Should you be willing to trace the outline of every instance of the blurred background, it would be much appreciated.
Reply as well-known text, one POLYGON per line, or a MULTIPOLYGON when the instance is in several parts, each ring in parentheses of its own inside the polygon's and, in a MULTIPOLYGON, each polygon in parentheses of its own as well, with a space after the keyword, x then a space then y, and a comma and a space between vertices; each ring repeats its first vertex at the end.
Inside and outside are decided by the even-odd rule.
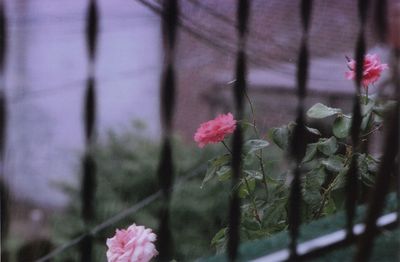
MULTIPOLYGON (((40 238, 48 240, 53 247, 66 241, 80 230, 78 211, 80 175, 80 161, 84 148, 83 110, 85 82, 88 60, 84 33, 87 1, 79 0, 5 0, 8 31, 8 47, 5 77, 5 85, 8 101, 8 123, 6 153, 4 163, 6 182, 10 192, 9 199, 11 218, 8 247, 17 251, 28 241, 40 238)), ((103 209, 98 211, 99 221, 132 205, 158 189, 154 179, 158 156, 158 140, 160 136, 159 91, 162 55, 159 11, 161 2, 154 0, 99 0, 100 26, 96 64, 97 98, 97 118, 99 175, 97 198, 103 209)), ((211 148, 202 152, 193 146, 193 135, 200 123, 232 110, 231 88, 234 72, 236 45, 235 21, 236 1, 196 0, 181 0, 182 25, 179 30, 177 66, 178 78, 177 102, 174 121, 177 139, 178 178, 219 149, 211 148)), ((248 52, 248 93, 255 106, 259 127, 264 133, 269 128, 285 124, 294 119, 296 107, 295 84, 295 70, 301 35, 298 1, 284 0, 252 0, 248 52)), ((308 105, 318 102, 350 111, 351 101, 354 90, 353 82, 345 79, 346 56, 352 57, 359 27, 356 1, 341 0, 333 1, 314 1, 310 40, 311 55, 308 105)), ((174 202, 181 222, 191 220, 195 228, 199 221, 204 237, 198 247, 182 247, 180 257, 188 259, 203 255, 208 248, 210 239, 225 220, 224 196, 219 203, 211 203, 207 197, 215 199, 216 194, 222 194, 216 185, 200 190, 201 178, 176 193, 180 199, 187 199, 188 203, 174 202), (179 213, 183 206, 186 213, 179 213)), ((383 62, 389 63, 389 50, 378 43, 372 32, 372 14, 369 18, 367 52, 379 54, 383 62)), ((134 217, 134 221, 145 221, 156 226, 155 207, 134 217)), ((387 72, 370 92, 391 96, 386 89, 387 72)), ((391 19, 399 19, 399 1, 391 0, 389 10, 391 19)), ((181 232, 189 239, 197 239, 199 232, 181 232)), ((400 30, 392 26, 392 31, 400 30)))

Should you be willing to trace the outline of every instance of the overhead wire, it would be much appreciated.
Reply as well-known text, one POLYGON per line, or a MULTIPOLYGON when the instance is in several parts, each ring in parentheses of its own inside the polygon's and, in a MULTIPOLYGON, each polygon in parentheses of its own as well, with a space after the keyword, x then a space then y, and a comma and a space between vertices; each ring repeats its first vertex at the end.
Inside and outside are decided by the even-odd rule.
MULTIPOLYGON (((233 45, 229 43, 223 42, 225 40, 216 38, 210 34, 209 30, 198 24, 193 21, 189 18, 183 14, 181 14, 178 24, 182 30, 201 42, 218 51, 223 54, 232 56, 233 58, 236 53, 236 49, 233 45)), ((254 66, 288 76, 293 76, 295 73, 295 68, 294 61, 286 62, 282 60, 278 61, 282 63, 276 63, 278 62, 273 63, 269 62, 274 59, 262 57, 259 50, 255 50, 251 47, 247 48, 248 58, 248 62, 254 66)), ((161 8, 157 2, 152 2, 148 0, 135 0, 141 3, 152 11, 159 15, 163 14, 161 8)), ((323 77, 318 77, 310 75, 309 80, 328 81, 334 81, 334 79, 330 79, 323 77)))
MULTIPOLYGON (((254 41, 262 41, 263 46, 266 43, 270 44, 273 43, 274 47, 278 48, 286 53, 290 51, 296 52, 297 48, 293 46, 289 46, 287 45, 283 46, 271 35, 267 35, 263 34, 257 30, 249 28, 249 40, 250 38, 249 45, 254 41)), ((222 13, 217 12, 209 6, 198 0, 185 0, 188 2, 201 9, 205 12, 211 16, 228 25, 236 28, 237 26, 234 20, 225 15, 221 14, 222 13)), ((282 56, 275 56, 272 54, 268 54, 268 58, 272 58, 274 60, 278 60, 283 61, 282 56)))

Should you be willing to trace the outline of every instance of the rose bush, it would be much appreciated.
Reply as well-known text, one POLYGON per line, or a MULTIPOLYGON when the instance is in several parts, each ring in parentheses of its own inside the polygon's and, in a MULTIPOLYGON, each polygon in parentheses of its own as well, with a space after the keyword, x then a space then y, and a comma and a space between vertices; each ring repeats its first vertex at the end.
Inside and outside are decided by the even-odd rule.
MULTIPOLYGON (((365 150, 355 150, 350 142, 350 132, 352 120, 352 115, 339 108, 334 108, 318 103, 307 111, 308 120, 319 121, 324 120, 324 124, 329 123, 330 132, 322 132, 315 127, 307 126, 307 149, 300 167, 302 171, 302 200, 301 204, 303 222, 307 222, 333 213, 341 209, 344 204, 344 192, 345 178, 353 155, 357 153, 360 190, 359 202, 362 202, 374 180, 377 170, 379 159, 370 154, 365 150)), ((235 188, 242 199, 242 213, 240 231, 242 241, 265 237, 288 228, 288 208, 289 188, 292 175, 291 172, 293 164, 285 156, 290 143, 296 123, 292 122, 280 127, 271 128, 265 136, 261 136, 256 124, 252 102, 248 99, 252 114, 251 121, 244 119, 237 120, 243 129, 252 128, 253 132, 246 132, 242 165, 243 170, 241 178, 235 188)), ((369 54, 365 56, 362 84, 366 89, 365 94, 360 94, 362 116, 361 131, 361 149, 367 143, 371 135, 381 130, 385 112, 394 106, 395 101, 386 101, 374 96, 368 97, 368 86, 377 81, 381 75, 382 71, 388 68, 386 64, 382 64, 378 56, 369 54)), ((231 180, 231 150, 224 141, 231 132, 221 132, 219 127, 214 128, 212 120, 201 125, 197 132, 202 134, 202 138, 208 137, 213 139, 200 140, 196 132, 195 139, 201 148, 210 141, 214 143, 221 142, 226 149, 226 153, 215 157, 208 162, 208 169, 205 175, 202 186, 212 179, 216 179, 222 182, 231 180)), ((218 250, 225 251, 227 226, 216 233, 211 242, 218 250)), ((355 60, 348 59, 347 65, 350 71, 346 72, 346 77, 353 80, 355 76, 355 60)))

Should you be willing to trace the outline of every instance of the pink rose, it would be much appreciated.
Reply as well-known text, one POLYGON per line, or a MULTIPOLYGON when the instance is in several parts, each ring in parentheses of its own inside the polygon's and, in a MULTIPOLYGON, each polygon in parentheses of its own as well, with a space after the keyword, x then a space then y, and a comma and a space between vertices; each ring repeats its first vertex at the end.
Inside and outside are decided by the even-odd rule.
POLYGON ((197 130, 194 136, 194 140, 197 142, 199 147, 201 148, 208 144, 213 143, 217 143, 223 141, 226 135, 233 133, 236 127, 236 121, 231 113, 225 114, 227 115, 222 114, 218 116, 213 120, 203 123, 200 126, 197 130))
POLYGON ((154 242, 156 240, 156 236, 151 229, 147 229, 143 226, 137 226, 134 224, 125 229, 119 230, 118 228, 114 237, 107 239, 107 243, 108 249, 106 254, 107 256, 108 262, 146 262, 150 261, 153 257, 157 255, 158 253, 155 247, 154 242))
MULTIPOLYGON (((364 59, 363 71, 362 84, 365 87, 375 82, 379 79, 380 76, 382 71, 388 68, 387 64, 382 64, 377 54, 367 54, 364 59)), ((352 59, 348 59, 347 65, 348 65, 350 71, 346 72, 346 78, 350 80, 355 79, 356 75, 356 61, 352 59)))

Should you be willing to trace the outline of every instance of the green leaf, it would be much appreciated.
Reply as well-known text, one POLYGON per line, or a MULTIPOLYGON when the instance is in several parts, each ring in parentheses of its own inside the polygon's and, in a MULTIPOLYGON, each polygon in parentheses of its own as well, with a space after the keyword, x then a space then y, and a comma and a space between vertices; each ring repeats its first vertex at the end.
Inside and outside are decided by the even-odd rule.
POLYGON ((308 178, 307 178, 305 183, 304 188, 303 200, 313 209, 317 208, 319 205, 322 199, 320 191, 321 186, 320 185, 316 179, 308 178))
POLYGON ((254 191, 255 187, 256 184, 254 179, 247 179, 247 184, 244 179, 240 182, 239 187, 238 194, 240 198, 244 198, 249 195, 254 191))
POLYGON ((384 120, 383 116, 381 116, 377 114, 374 115, 374 120, 376 124, 379 124, 383 122, 384 120))
POLYGON ((203 188, 204 184, 210 180, 215 176, 217 171, 219 171, 221 167, 229 163, 231 158, 230 154, 225 154, 221 156, 220 156, 208 161, 208 165, 206 173, 202 183, 201 188, 203 188))
POLYGON ((344 116, 340 116, 336 118, 333 124, 333 128, 332 130, 334 135, 338 138, 346 138, 349 134, 351 126, 351 119, 344 116))
POLYGON ((332 197, 328 197, 326 205, 324 207, 324 214, 326 215, 333 214, 336 210, 336 206, 334 200, 333 201, 332 197))
POLYGON ((274 187, 282 184, 283 182, 284 184, 284 180, 280 180, 269 177, 271 176, 266 175, 266 178, 265 176, 268 185, 270 185, 274 186, 274 187))
POLYGON ((348 167, 344 167, 338 174, 335 178, 335 183, 332 188, 332 191, 335 190, 341 189, 345 187, 346 178, 347 174, 349 168, 348 167))
POLYGON ((332 108, 324 105, 320 103, 318 103, 313 106, 307 111, 307 116, 311 118, 321 119, 324 118, 341 113, 343 111, 340 109, 336 108, 332 108))
POLYGON ((344 159, 339 156, 335 155, 333 155, 326 159, 322 160, 321 163, 327 170, 333 172, 338 173, 343 169, 344 165, 344 159))
POLYGON ((261 172, 257 170, 244 170, 244 174, 250 179, 261 180, 263 179, 263 176, 261 172))
POLYGON ((371 155, 367 155, 368 169, 369 172, 372 173, 377 173, 378 171, 380 161, 376 159, 371 155))
POLYGON ((333 154, 337 151, 338 148, 337 139, 333 136, 328 139, 320 139, 320 141, 318 143, 318 150, 322 153, 328 156, 332 155, 333 154))
MULTIPOLYGON (((260 230, 260 223, 257 222, 254 218, 252 213, 248 214, 250 215, 244 216, 243 217, 241 222, 241 226, 247 231, 249 230, 254 232, 251 233, 256 233, 253 231, 257 231, 260 230)), ((252 212, 254 212, 253 209, 253 207, 251 207, 252 212)))
POLYGON ((272 140, 277 146, 283 150, 286 150, 288 146, 289 134, 289 130, 287 126, 281 126, 283 127, 273 128, 272 128, 270 132, 270 136, 272 140))
POLYGON ((361 174, 369 172, 368 171, 368 163, 367 158, 365 154, 359 154, 357 159, 358 161, 358 167, 359 171, 361 174))
POLYGON ((225 241, 226 231, 227 233, 227 228, 222 228, 222 229, 218 231, 212 239, 211 241, 211 245, 214 246, 215 246, 221 242, 225 241))
POLYGON ((254 128, 254 127, 253 123, 251 123, 247 121, 243 120, 239 120, 238 123, 242 128, 244 132, 246 130, 249 128, 254 128))
POLYGON ((216 173, 219 181, 223 182, 224 181, 229 180, 231 176, 231 167, 229 166, 222 166, 216 173))
POLYGON ((252 139, 254 140, 249 140, 245 142, 245 148, 247 148, 249 154, 266 147, 269 145, 269 142, 265 140, 257 139, 252 139))
POLYGON ((322 200, 321 191, 321 186, 325 180, 326 176, 326 174, 324 168, 318 168, 312 170, 306 174, 304 186, 303 197, 304 201, 313 209, 318 208, 322 200))
POLYGON ((312 144, 308 144, 306 150, 305 157, 303 159, 303 163, 305 163, 311 161, 313 159, 317 152, 317 145, 319 144, 315 143, 310 143, 312 144))
POLYGON ((373 109, 375 105, 375 101, 373 100, 369 100, 367 104, 362 103, 361 106, 361 110, 362 116, 366 116, 367 114, 371 113, 371 112, 373 109))
POLYGON ((370 173, 365 173, 361 175, 361 180, 366 186, 373 187, 375 183, 375 176, 374 176, 370 173))
POLYGON ((253 192, 255 189, 256 183, 255 179, 249 179, 247 180, 248 184, 247 182, 249 188, 247 188, 251 191, 249 193, 253 192))
POLYGON ((378 161, 373 158, 372 156, 364 154, 360 154, 358 158, 358 166, 361 179, 367 186, 373 186, 375 182, 375 176, 378 170, 378 161))
POLYGON ((286 211, 285 207, 288 201, 286 197, 282 198, 280 198, 275 200, 272 204, 265 209, 265 214, 262 221, 264 226, 268 228, 273 225, 277 224, 282 217, 286 216, 286 211))
POLYGON ((320 136, 321 134, 319 130, 317 129, 306 126, 306 128, 310 133, 320 136))
POLYGON ((372 123, 372 114, 370 113, 366 115, 362 118, 361 126, 361 130, 365 130, 364 131, 368 130, 372 123))
POLYGON ((397 102, 393 100, 388 100, 388 101, 382 104, 376 104, 373 109, 374 112, 378 115, 382 117, 386 114, 385 113, 391 110, 396 106, 397 102))

